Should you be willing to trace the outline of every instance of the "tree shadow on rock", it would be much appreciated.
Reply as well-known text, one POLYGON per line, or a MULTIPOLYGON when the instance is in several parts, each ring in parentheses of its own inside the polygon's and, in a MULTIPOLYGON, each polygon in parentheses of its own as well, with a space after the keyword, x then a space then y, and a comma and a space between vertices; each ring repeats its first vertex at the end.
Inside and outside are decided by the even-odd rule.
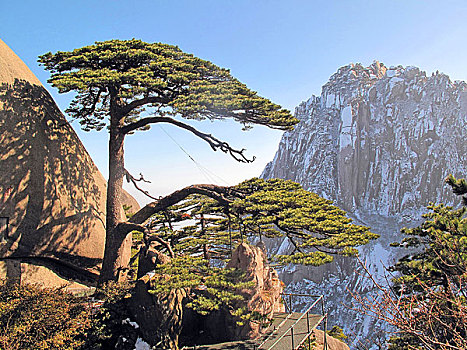
POLYGON ((0 216, 10 217, 9 235, 0 244, 0 257, 37 257, 46 256, 69 260, 78 266, 85 268, 100 261, 103 253, 105 237, 105 181, 76 135, 44 87, 17 79, 13 85, 7 84, 0 85, 0 216))

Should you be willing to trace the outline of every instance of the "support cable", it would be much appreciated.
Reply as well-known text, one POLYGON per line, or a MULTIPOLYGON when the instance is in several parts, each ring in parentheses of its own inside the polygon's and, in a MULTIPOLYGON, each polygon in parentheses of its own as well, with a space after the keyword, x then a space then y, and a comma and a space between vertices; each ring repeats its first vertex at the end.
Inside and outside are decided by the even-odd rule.
POLYGON ((163 127, 159 125, 159 128, 178 146, 182 152, 186 154, 189 159, 197 166, 200 171, 206 178, 209 182, 211 182, 219 184, 219 180, 227 185, 231 185, 228 182, 205 167, 193 158, 194 157, 190 154, 166 131, 163 127), (217 178, 218 180, 215 179, 217 178))

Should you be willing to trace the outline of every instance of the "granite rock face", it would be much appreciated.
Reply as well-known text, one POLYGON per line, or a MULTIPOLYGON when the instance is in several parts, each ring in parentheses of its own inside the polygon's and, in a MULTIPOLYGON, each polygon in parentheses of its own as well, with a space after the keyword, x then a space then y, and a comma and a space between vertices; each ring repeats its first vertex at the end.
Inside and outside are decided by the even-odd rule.
MULTIPOLYGON (((380 239, 361 249, 362 258, 367 260, 373 273, 382 278, 385 272, 384 268, 406 253, 390 248, 389 244, 399 239, 401 226, 416 224, 429 202, 442 202, 458 206, 459 202, 444 183, 445 177, 451 173, 458 177, 467 177, 467 84, 463 82, 452 82, 447 75, 436 72, 430 76, 415 67, 387 67, 377 61, 368 67, 353 64, 340 68, 323 87, 321 96, 313 96, 295 109, 295 116, 301 120, 295 130, 284 134, 274 159, 264 169, 262 177, 291 179, 302 184, 305 188, 333 201, 347 212, 357 223, 372 226, 372 231, 381 235, 380 239)), ((280 274, 289 291, 326 294, 329 309, 334 310, 330 322, 344 327, 347 334, 356 342, 376 335, 374 321, 367 317, 352 313, 341 305, 351 302, 348 290, 359 293, 371 293, 371 283, 353 271, 359 268, 354 261, 340 258, 331 264, 314 269, 292 266, 283 269, 280 274)), ((288 242, 269 242, 274 250, 288 251, 288 242)), ((296 308, 304 307, 304 301, 297 300, 296 308)))
MULTIPOLYGON (((241 243, 233 253, 232 257, 227 266, 229 268, 236 268, 245 272, 247 281, 255 281, 254 288, 244 290, 242 294, 246 297, 246 306, 249 312, 257 312, 266 317, 271 318, 274 312, 285 312, 285 307, 281 300, 281 294, 283 290, 283 286, 279 278, 277 271, 269 265, 264 247, 260 242, 259 246, 254 246, 241 243)), ((235 330, 237 334, 234 335, 233 339, 253 339, 258 337, 262 330, 259 322, 246 322, 245 326, 235 330)))
MULTIPOLYGON (((285 308, 281 300, 281 295, 283 288, 283 283, 279 280, 277 271, 269 265, 264 248, 261 243, 255 246, 243 243, 234 250, 227 267, 239 269, 244 272, 247 281, 253 281, 252 286, 238 292, 245 297, 235 306, 246 307, 248 312, 256 312, 267 318, 271 318, 274 312, 283 312, 285 308)), ((186 307, 183 311, 183 327, 181 337, 182 343, 192 346, 202 344, 213 344, 258 338, 267 327, 269 323, 256 320, 242 320, 237 316, 233 316, 227 308, 221 308, 212 312, 205 316, 199 314, 186 307), (243 325, 239 325, 237 321, 242 321, 243 325)), ((237 349, 236 345, 232 344, 232 349, 237 349)))
MULTIPOLYGON (((47 91, 19 57, 0 39, 0 217, 9 218, 9 229, 0 236, 0 258, 7 259, 0 263, 0 275, 31 283, 39 282, 48 285, 65 284, 70 278, 92 283, 103 255, 105 238, 106 182, 77 136, 47 91)), ((127 194, 122 200, 137 210, 140 206, 127 194)), ((131 253, 131 236, 127 254, 131 253)), ((126 218, 122 209, 122 219, 126 218)))

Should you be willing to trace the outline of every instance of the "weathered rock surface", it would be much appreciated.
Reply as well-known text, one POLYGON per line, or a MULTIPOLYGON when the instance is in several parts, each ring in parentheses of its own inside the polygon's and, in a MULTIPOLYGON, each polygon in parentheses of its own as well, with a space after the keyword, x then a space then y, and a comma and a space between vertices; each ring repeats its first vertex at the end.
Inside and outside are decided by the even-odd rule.
POLYGON ((25 64, 0 39, 0 217, 9 217, 9 230, 1 238, 0 257, 15 259, 22 263, 2 263, 3 276, 25 280, 36 280, 29 265, 44 265, 50 272, 49 278, 42 272, 41 278, 44 284, 61 284, 73 277, 80 279, 94 279, 92 274, 81 276, 72 266, 95 271, 103 256, 105 232, 106 181, 96 167, 75 133, 62 114, 49 94, 25 64), (26 269, 33 274, 29 277, 23 273, 26 269))
POLYGON ((379 215, 418 218, 420 213, 430 201, 449 201, 453 198, 448 187, 443 185, 444 178, 451 172, 456 176, 464 176, 467 166, 466 152, 467 148, 467 84, 463 82, 451 82, 448 76, 438 73, 429 77, 417 68, 400 66, 389 69, 376 61, 369 67, 354 64, 340 68, 323 87, 321 97, 314 96, 296 108, 295 116, 301 120, 295 130, 284 134, 273 162, 269 163, 263 173, 264 178, 279 177, 293 180, 302 184, 305 188, 335 201, 344 209, 351 212, 358 210, 373 212, 379 215))
POLYGON ((145 341, 159 349, 178 349, 179 336, 181 332, 184 313, 184 306, 183 302, 187 295, 187 291, 183 289, 174 290, 164 296, 157 296, 149 293, 150 287, 150 276, 146 275, 139 279, 133 292, 132 298, 128 300, 129 309, 138 325, 145 341))
MULTIPOLYGON (((269 266, 263 247, 240 244, 232 254, 232 258, 227 267, 240 269, 246 273, 247 280, 254 281, 254 286, 241 292, 245 297, 245 305, 249 311, 256 311, 267 317, 271 317, 273 312, 284 311, 284 305, 279 301, 283 286, 276 271, 269 266)), ((183 341, 188 345, 213 344, 242 340, 253 339, 260 335, 261 325, 259 321, 244 321, 244 326, 239 326, 236 322, 242 320, 232 316, 228 310, 222 309, 213 312, 206 316, 202 316, 189 309, 185 309, 182 334, 183 341)))
MULTIPOLYGON (((372 231, 381 235, 379 240, 361 249, 362 258, 368 262, 372 271, 380 277, 384 274, 383 266, 388 266, 405 253, 390 248, 389 244, 400 238, 399 228, 417 220, 430 202, 458 203, 443 180, 450 172, 458 177, 466 177, 467 170, 467 83, 458 81, 453 82, 445 75, 437 72, 429 76, 415 67, 386 67, 377 61, 368 67, 353 64, 340 68, 323 87, 321 96, 313 96, 296 108, 295 115, 301 121, 294 131, 285 133, 273 161, 266 166, 262 178, 278 177, 298 181, 307 189, 332 200, 359 223, 373 227, 372 231)), ((314 269, 291 266, 281 271, 280 275, 289 291, 325 294, 328 307, 332 312, 330 323, 343 326, 346 334, 357 341, 376 335, 374 321, 361 315, 352 313, 341 304, 350 304, 349 290, 359 293, 369 293, 371 286, 366 279, 354 272, 357 264, 347 259, 337 259, 334 263, 314 269)), ((270 242, 273 249, 285 252, 289 249, 287 242, 270 242)), ((304 307, 304 301, 297 299, 296 308, 304 307)))
MULTIPOLYGON (((338 339, 334 338, 330 336, 326 336, 326 340, 327 350, 348 350, 350 349, 348 345, 338 339)), ((324 332, 320 330, 315 329, 314 331, 315 343, 315 350, 325 350, 324 343, 325 345, 324 338, 324 332)))
MULTIPOLYGON (((285 312, 285 307, 281 300, 281 294, 283 290, 283 284, 279 279, 277 271, 268 264, 264 246, 261 243, 257 246, 248 245, 242 242, 233 253, 232 257, 227 266, 229 268, 236 268, 245 272, 247 280, 251 281, 255 281, 255 286, 250 289, 244 290, 243 293, 246 298, 248 311, 253 312, 258 312, 267 318, 271 318, 274 312, 285 312)), ((261 331, 261 327, 260 323, 254 322, 248 322, 246 325, 236 330, 235 339, 253 339, 259 336, 261 331)))

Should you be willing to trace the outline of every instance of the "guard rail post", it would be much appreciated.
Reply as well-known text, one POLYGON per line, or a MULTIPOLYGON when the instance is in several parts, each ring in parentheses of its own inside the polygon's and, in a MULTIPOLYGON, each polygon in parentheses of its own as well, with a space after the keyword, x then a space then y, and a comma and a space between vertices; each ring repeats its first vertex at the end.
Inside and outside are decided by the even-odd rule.
POLYGON ((294 327, 292 326, 290 330, 291 330, 291 340, 292 348, 290 349, 294 350, 294 338, 293 329, 294 327))

